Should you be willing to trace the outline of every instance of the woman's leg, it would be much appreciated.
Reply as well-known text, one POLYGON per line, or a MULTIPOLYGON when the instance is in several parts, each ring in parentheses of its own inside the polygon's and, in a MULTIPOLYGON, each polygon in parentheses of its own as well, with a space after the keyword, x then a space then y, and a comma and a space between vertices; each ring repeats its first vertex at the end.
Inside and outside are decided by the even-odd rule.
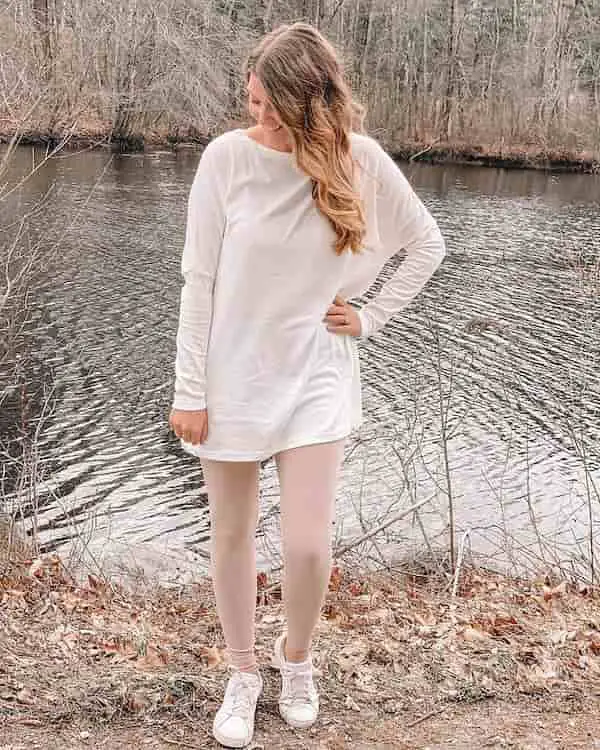
POLYGON ((308 658, 312 637, 328 587, 331 567, 331 545, 338 471, 343 458, 345 440, 298 447, 284 451, 276 455, 281 491, 281 520, 284 560, 283 592, 288 626, 285 647, 285 659, 291 662, 303 662, 308 658))
POLYGON ((223 631, 230 661, 233 666, 242 671, 258 671, 254 648, 256 596, 257 592, 255 539, 258 511, 259 477, 259 463, 217 461, 201 459, 201 463, 208 492, 211 526, 211 564, 217 611, 223 631))

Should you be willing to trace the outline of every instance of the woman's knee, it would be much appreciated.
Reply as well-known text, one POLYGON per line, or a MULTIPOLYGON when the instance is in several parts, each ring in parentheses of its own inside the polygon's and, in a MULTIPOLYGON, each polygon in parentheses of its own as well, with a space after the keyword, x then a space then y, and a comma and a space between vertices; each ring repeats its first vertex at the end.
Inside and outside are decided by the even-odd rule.
POLYGON ((225 514, 213 511, 211 514, 211 536, 218 545, 233 548, 253 543, 255 538, 257 522, 256 512, 246 513, 242 512, 230 514, 230 513, 225 514))
POLYGON ((321 539, 310 538, 302 540, 302 543, 284 544, 284 556, 286 565, 295 569, 301 568, 308 571, 317 571, 327 566, 331 563, 331 545, 328 539, 321 539))

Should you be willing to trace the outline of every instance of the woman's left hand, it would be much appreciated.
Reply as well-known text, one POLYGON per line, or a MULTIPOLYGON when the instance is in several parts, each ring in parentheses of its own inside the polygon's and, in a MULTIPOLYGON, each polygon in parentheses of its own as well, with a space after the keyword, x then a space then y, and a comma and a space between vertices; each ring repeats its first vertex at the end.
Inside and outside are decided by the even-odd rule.
POLYGON ((355 308, 346 302, 337 294, 333 303, 329 308, 323 321, 327 324, 327 330, 333 333, 339 334, 343 334, 357 337, 361 335, 361 324, 360 319, 355 308))

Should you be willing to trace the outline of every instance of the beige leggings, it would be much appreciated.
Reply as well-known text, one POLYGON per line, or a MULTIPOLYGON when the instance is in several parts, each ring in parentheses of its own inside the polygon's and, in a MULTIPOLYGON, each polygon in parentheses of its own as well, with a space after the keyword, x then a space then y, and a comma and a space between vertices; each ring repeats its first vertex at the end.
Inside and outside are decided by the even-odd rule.
MULTIPOLYGON (((291 653, 308 653, 328 585, 331 565, 331 542, 338 471, 343 458, 344 439, 337 441, 299 447, 280 452, 275 456, 279 477, 281 496, 280 504, 284 567, 283 596, 287 621, 287 647, 291 653)), ((255 535, 258 517, 259 462, 248 461, 242 462, 218 461, 202 459, 201 463, 208 493, 211 523, 211 568, 217 608, 231 663, 240 669, 257 668, 254 650, 256 597, 257 593, 255 535)))

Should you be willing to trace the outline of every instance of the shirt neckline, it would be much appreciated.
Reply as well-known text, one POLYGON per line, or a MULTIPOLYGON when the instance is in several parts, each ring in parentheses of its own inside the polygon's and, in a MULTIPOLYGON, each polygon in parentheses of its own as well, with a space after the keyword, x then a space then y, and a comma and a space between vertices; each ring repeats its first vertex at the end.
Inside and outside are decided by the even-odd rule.
POLYGON ((283 151, 269 147, 259 142, 251 137, 244 128, 237 128, 238 131, 244 139, 252 143, 260 150, 274 156, 276 158, 287 160, 294 156, 294 151, 283 151))

